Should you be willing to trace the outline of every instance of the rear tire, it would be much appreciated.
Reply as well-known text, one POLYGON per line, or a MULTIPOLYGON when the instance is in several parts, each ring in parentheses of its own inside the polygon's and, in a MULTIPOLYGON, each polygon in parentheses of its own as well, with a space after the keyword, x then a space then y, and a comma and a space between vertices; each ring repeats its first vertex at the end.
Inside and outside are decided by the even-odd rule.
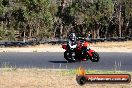
POLYGON ((93 56, 89 59, 93 62, 98 62, 100 58, 98 53, 96 52, 93 52, 92 55, 93 56))

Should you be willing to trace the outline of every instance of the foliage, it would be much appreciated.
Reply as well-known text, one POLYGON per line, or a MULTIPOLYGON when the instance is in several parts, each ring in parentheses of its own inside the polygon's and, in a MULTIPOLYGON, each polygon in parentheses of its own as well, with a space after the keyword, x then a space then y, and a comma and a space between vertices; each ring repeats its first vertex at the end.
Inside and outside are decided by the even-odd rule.
POLYGON ((132 35, 132 22, 132 10, 131 6, 132 2, 131 0, 72 0, 72 2, 67 2, 70 0, 0 0, 0 40, 9 40, 11 41, 24 39, 24 38, 28 40, 29 39, 36 38, 38 39, 56 37, 66 37, 71 31, 75 31, 80 36, 87 36, 87 33, 90 32, 94 35, 94 38, 101 37, 115 37, 119 35, 118 26, 121 25, 122 35, 123 36, 132 35), (122 20, 122 25, 121 23, 119 24, 119 9, 120 4, 122 6, 121 10, 122 14, 121 16, 122 20))

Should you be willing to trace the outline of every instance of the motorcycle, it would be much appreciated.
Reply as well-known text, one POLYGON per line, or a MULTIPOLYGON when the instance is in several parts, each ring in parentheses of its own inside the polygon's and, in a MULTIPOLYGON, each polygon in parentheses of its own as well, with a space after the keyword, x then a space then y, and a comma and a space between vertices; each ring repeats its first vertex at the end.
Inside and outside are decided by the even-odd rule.
POLYGON ((93 50, 89 48, 89 43, 86 41, 81 42, 79 41, 76 48, 74 48, 68 49, 68 45, 66 44, 62 44, 62 48, 66 50, 64 53, 64 58, 69 62, 84 61, 86 61, 90 59, 92 62, 98 62, 100 58, 98 53, 93 50))

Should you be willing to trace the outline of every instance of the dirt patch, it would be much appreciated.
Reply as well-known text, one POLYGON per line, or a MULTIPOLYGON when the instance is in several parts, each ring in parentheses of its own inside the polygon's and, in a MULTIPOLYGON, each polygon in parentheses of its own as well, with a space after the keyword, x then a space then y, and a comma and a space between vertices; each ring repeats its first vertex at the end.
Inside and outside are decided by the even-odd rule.
POLYGON ((14 71, 7 70, 5 71, 1 71, 0 74, 0 88, 132 88, 132 83, 126 84, 87 84, 83 86, 78 85, 76 81, 76 74, 73 74, 70 72, 65 71, 61 70, 51 70, 29 69, 18 69, 14 71))

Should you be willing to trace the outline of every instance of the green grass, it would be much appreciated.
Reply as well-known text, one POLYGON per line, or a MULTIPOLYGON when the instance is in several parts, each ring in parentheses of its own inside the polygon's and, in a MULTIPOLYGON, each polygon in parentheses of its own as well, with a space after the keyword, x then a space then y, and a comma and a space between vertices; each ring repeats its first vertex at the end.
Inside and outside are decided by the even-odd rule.
MULTIPOLYGON (((23 68, 9 67, 4 67, 0 68, 0 70, 5 71, 11 71, 24 70, 29 70, 41 72, 48 71, 53 71, 62 73, 64 75, 74 75, 78 73, 78 70, 76 69, 68 70, 70 69, 64 70, 66 69, 47 69, 33 68, 23 68)), ((85 70, 85 74, 132 74, 132 72, 128 71, 115 71, 101 70, 85 70)))
MULTIPOLYGON (((22 68, 17 68, 16 66, 12 67, 8 64, 10 63, 3 63, 2 65, 2 69, 1 67, 0 70, 5 71, 12 71, 23 70, 27 69, 25 70, 30 70, 39 72, 52 71, 53 73, 53 71, 61 73, 63 75, 74 75, 78 73, 78 69, 53 69, 39 68, 32 67, 30 68, 31 67, 27 68, 20 69, 22 68)), ((132 72, 128 71, 124 71, 116 70, 117 71, 113 70, 109 71, 111 70, 96 70, 86 69, 85 72, 85 74, 132 74, 132 72)))
MULTIPOLYGON (((128 71, 116 71, 102 70, 85 70, 85 74, 128 74, 132 75, 132 72, 128 71)), ((73 75, 77 74, 78 70, 76 69, 74 70, 61 70, 63 76, 64 75, 73 75)))

